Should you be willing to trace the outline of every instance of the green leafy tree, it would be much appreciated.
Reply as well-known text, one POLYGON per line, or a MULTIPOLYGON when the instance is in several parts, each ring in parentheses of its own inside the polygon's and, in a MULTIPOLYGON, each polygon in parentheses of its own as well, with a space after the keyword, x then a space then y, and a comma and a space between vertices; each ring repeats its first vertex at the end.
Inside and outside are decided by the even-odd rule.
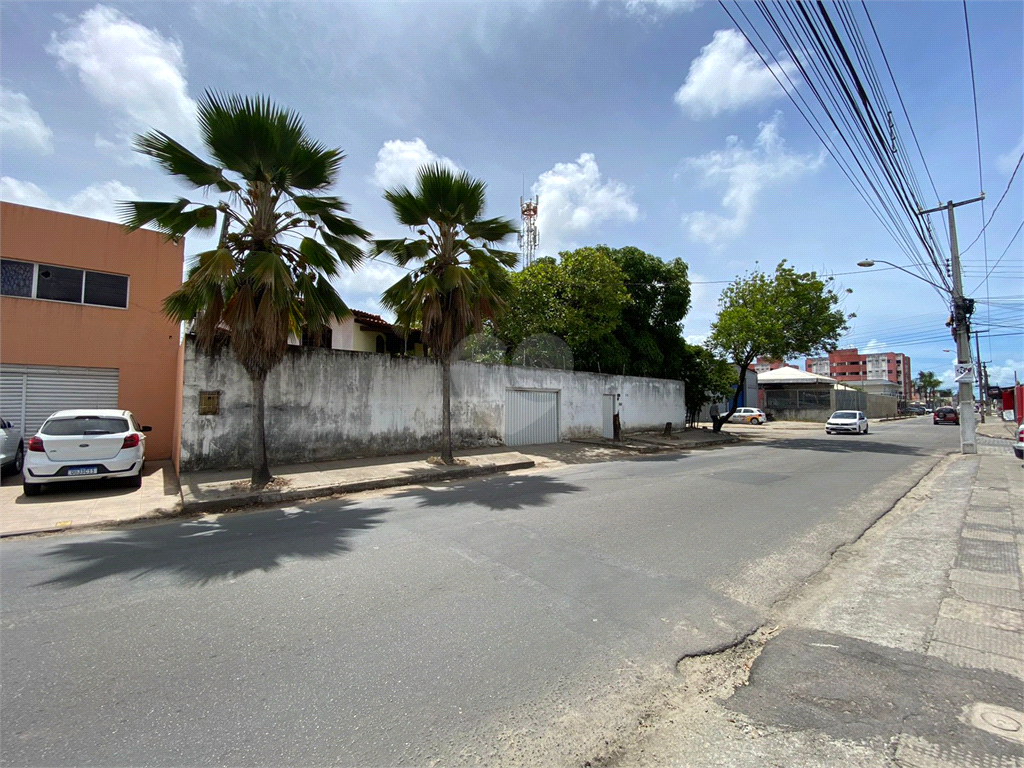
POLYGON ((701 410, 710 403, 720 401, 734 391, 738 378, 734 365, 718 357, 709 349, 694 345, 685 345, 681 358, 682 379, 685 384, 685 394, 687 417, 687 424, 695 428, 701 410))
POLYGON ((419 238, 375 240, 373 253, 392 257, 401 267, 420 263, 382 294, 382 305, 395 313, 398 325, 408 328, 418 327, 432 357, 439 362, 442 372, 442 410, 441 461, 453 465, 451 430, 451 358, 459 344, 473 331, 479 332, 485 319, 496 317, 503 310, 512 287, 508 269, 515 266, 519 255, 492 247, 518 231, 513 222, 503 218, 483 218, 486 185, 465 172, 456 173, 439 163, 420 168, 415 192, 403 186, 384 192, 399 223, 415 231, 419 238))
POLYGON ((678 379, 684 376, 682 361, 686 347, 682 333, 682 320, 690 309, 691 291, 687 265, 680 259, 665 261, 636 247, 611 248, 600 246, 590 250, 607 253, 623 272, 629 299, 623 308, 620 322, 612 333, 616 343, 602 346, 618 357, 625 357, 625 366, 616 369, 613 359, 598 359, 603 370, 615 370, 630 375, 678 379))
POLYGON ((719 313, 712 326, 708 342, 711 349, 723 355, 738 367, 739 375, 729 412, 713 419, 713 428, 716 433, 736 410, 749 367, 759 355, 781 360, 799 356, 809 356, 836 348, 836 343, 847 328, 847 318, 840 308, 840 298, 830 286, 831 278, 820 279, 814 272, 798 273, 783 260, 772 275, 757 271, 736 280, 723 291, 719 301, 719 313))
POLYGON ((136 150, 155 159, 164 170, 204 195, 204 203, 181 198, 171 202, 128 202, 121 204, 121 220, 128 232, 149 225, 176 241, 194 230, 215 231, 220 217, 220 233, 216 249, 196 254, 183 285, 164 300, 163 312, 173 320, 192 322, 200 348, 210 351, 218 335, 228 333, 234 354, 252 381, 254 405, 252 413, 252 486, 262 486, 271 480, 266 449, 264 392, 267 375, 283 359, 289 333, 318 335, 333 318, 344 318, 350 312, 329 281, 343 265, 354 269, 364 255, 358 243, 369 235, 345 214, 346 203, 326 191, 336 182, 344 154, 309 137, 299 116, 262 97, 223 96, 207 90, 197 111, 203 141, 213 162, 206 161, 164 133, 155 130, 134 138, 136 150))
POLYGON ((586 355, 598 341, 608 336, 620 322, 622 309, 629 297, 621 270, 608 254, 588 249, 560 253, 561 259, 543 258, 512 276, 513 289, 509 302, 509 308, 498 324, 498 333, 510 348, 514 348, 530 337, 542 334, 552 334, 564 340, 576 358, 586 355))

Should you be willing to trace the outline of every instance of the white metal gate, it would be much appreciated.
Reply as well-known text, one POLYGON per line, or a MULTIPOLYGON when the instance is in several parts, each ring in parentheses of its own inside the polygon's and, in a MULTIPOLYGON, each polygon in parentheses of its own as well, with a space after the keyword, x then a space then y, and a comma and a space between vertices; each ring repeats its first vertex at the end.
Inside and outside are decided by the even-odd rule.
POLYGON ((509 446, 552 443, 559 441, 559 391, 540 390, 508 389, 507 393, 505 419, 505 443, 509 446))
POLYGON ((118 408, 119 369, 16 365, 2 364, 0 368, 0 409, 4 418, 12 422, 26 436, 34 434, 46 419, 55 411, 76 408, 118 408))

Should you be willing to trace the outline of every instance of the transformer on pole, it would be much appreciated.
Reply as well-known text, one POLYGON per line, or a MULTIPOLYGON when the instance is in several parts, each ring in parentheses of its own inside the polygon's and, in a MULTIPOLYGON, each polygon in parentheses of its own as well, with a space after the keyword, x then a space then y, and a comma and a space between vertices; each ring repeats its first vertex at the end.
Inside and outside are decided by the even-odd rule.
POLYGON ((536 250, 539 243, 539 231, 537 227, 537 219, 539 195, 535 198, 527 199, 521 198, 521 213, 522 223, 518 238, 521 254, 523 268, 533 265, 536 255, 536 250))

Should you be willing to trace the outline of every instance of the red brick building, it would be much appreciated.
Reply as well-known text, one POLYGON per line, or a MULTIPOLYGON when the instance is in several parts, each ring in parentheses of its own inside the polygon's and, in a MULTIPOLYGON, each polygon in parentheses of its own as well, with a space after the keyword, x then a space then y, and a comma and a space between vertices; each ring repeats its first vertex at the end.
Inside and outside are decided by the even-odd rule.
POLYGON ((805 362, 805 371, 828 376, 842 383, 851 384, 869 385, 873 382, 888 382, 897 385, 900 399, 909 402, 914 392, 910 358, 902 353, 887 352, 862 354, 855 348, 847 348, 829 353, 828 357, 816 358, 808 358, 805 362))

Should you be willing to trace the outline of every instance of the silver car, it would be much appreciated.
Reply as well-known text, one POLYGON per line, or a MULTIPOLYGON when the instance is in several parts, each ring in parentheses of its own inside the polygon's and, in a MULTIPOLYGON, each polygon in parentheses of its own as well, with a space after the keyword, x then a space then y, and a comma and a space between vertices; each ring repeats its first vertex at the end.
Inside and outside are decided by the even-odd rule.
POLYGON ((845 433, 868 434, 869 429, 867 417, 861 411, 835 411, 826 422, 825 428, 826 434, 841 433, 845 433))
POLYGON ((24 446, 22 432, 14 427, 10 421, 0 418, 0 472, 6 472, 21 473, 24 457, 24 446))

